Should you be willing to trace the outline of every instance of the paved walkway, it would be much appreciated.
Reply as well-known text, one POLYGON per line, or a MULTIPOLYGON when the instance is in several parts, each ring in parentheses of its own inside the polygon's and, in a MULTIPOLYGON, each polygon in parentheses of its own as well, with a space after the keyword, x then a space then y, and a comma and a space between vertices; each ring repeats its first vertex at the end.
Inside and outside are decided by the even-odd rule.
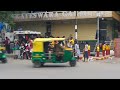
MULTIPOLYGON (((114 51, 111 51, 111 54, 112 58, 110 58, 103 60, 94 60, 89 62, 94 62, 107 63, 116 64, 120 64, 120 58, 118 58, 114 57, 114 51)), ((8 59, 9 57, 12 58, 13 58, 14 54, 7 54, 8 59)), ((80 62, 82 62, 81 60, 80 62)))

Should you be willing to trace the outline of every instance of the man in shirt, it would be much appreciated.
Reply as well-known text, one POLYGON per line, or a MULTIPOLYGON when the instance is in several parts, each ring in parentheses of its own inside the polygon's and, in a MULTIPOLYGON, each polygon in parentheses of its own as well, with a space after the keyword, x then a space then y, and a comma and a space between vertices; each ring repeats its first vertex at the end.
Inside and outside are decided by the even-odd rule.
POLYGON ((88 61, 88 42, 86 42, 84 50, 84 61, 85 63, 85 59, 86 57, 88 61))

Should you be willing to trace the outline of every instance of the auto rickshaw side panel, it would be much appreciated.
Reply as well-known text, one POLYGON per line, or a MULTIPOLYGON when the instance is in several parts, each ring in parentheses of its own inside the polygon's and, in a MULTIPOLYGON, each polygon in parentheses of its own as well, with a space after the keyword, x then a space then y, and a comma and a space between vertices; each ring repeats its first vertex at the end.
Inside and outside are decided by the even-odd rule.
POLYGON ((6 59, 6 58, 5 49, 6 51, 5 47, 0 47, 0 60, 2 60, 6 59))
POLYGON ((43 54, 43 42, 37 42, 37 41, 33 43, 33 47, 32 56, 32 62, 36 61, 39 60, 37 61, 42 61, 41 58, 42 58, 41 54, 43 54))
POLYGON ((44 62, 45 58, 44 60, 45 57, 43 52, 33 52, 32 55, 32 62, 34 63, 36 61, 44 62))
POLYGON ((43 42, 39 42, 39 40, 37 43, 37 40, 34 44, 33 42, 33 52, 43 52, 44 50, 43 46, 43 42))
POLYGON ((64 62, 67 62, 71 60, 73 56, 73 55, 72 51, 66 50, 64 52, 64 62))

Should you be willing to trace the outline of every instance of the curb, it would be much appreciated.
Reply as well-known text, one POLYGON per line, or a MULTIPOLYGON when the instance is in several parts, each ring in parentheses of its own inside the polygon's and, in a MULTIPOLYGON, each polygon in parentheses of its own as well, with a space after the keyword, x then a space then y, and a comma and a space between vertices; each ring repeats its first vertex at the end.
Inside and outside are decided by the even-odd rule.
POLYGON ((6 55, 8 59, 10 56, 10 58, 14 58, 14 55, 8 55, 9 54, 6 55))
MULTIPOLYGON (((113 56, 103 56, 99 57, 92 57, 88 59, 95 60, 105 60, 110 58, 111 60, 113 56)), ((80 57, 80 60, 83 60, 84 58, 85 57, 80 57)))
POLYGON ((112 57, 110 56, 106 56, 102 57, 94 57, 95 60, 105 60, 111 58, 112 60, 112 57))

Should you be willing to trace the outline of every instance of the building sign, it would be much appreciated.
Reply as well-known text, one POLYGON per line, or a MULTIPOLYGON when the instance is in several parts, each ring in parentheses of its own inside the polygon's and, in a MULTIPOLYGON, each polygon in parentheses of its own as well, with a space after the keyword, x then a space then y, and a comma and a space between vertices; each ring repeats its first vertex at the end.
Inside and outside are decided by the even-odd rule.
MULTIPOLYGON (((43 12, 29 13, 18 14, 14 14, 15 19, 24 19, 22 20, 27 19, 38 19, 45 20, 43 19, 47 20, 45 19, 50 20, 61 18, 59 19, 68 18, 66 19, 71 18, 69 19, 73 18, 73 20, 76 16, 76 11, 55 11, 51 12, 43 12)), ((90 18, 93 17, 91 18, 95 17, 93 18, 97 17, 97 11, 77 11, 77 17, 79 18, 83 17, 81 18, 86 18, 86 17, 90 18)), ((101 17, 107 15, 111 15, 111 11, 100 11, 99 13, 101 17)))

